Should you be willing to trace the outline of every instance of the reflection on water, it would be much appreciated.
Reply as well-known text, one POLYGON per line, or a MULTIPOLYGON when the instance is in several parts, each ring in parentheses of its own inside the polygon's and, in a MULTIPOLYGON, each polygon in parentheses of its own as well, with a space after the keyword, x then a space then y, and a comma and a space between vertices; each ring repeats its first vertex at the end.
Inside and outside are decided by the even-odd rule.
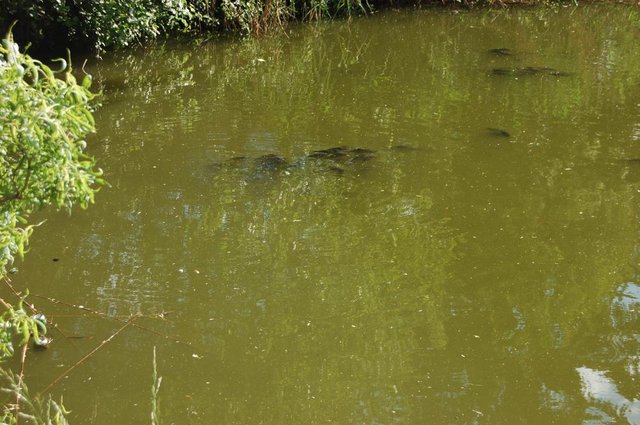
POLYGON ((16 285, 30 286, 35 301, 62 330, 51 347, 28 363, 28 381, 36 392, 137 314, 135 321, 53 389, 64 394, 76 423, 147 423, 152 347, 157 345, 164 422, 248 424, 321 423, 388 424, 512 423, 637 422, 638 325, 638 198, 640 177, 638 136, 640 110, 638 12, 618 6, 556 9, 388 12, 360 20, 296 27, 289 34, 239 42, 218 41, 189 46, 168 44, 118 54, 95 66, 96 81, 104 88, 104 105, 97 113, 99 132, 92 146, 113 187, 100 193, 96 206, 70 217, 52 214, 34 235, 32 250, 15 278, 16 285), (40 296, 54 297, 99 313, 50 302, 40 296))
MULTIPOLYGON (((634 399, 631 401, 619 393, 616 385, 611 379, 607 377, 605 372, 595 370, 585 367, 581 367, 577 369, 581 379, 583 396, 588 400, 594 400, 613 408, 613 416, 622 416, 631 424, 640 424, 640 400, 634 399)), ((600 420, 594 419, 586 421, 589 423, 611 423, 616 421, 613 418, 598 409, 593 408, 589 412, 591 415, 598 416, 600 420)))
POLYGON ((617 352, 616 358, 610 365, 616 368, 616 373, 624 387, 624 391, 633 390, 629 394, 634 398, 628 399, 619 389, 614 380, 608 376, 608 372, 583 366, 576 369, 580 377, 582 392, 585 400, 598 403, 594 406, 590 406, 587 410, 589 418, 584 422, 592 424, 614 423, 616 417, 623 417, 631 424, 640 424, 640 402, 637 398, 637 392, 634 384, 630 387, 625 383, 634 383, 638 375, 640 362, 638 354, 640 335, 636 330, 640 311, 640 286, 633 282, 626 282, 615 289, 615 294, 612 298, 611 305, 610 319, 612 330, 610 338, 617 352))

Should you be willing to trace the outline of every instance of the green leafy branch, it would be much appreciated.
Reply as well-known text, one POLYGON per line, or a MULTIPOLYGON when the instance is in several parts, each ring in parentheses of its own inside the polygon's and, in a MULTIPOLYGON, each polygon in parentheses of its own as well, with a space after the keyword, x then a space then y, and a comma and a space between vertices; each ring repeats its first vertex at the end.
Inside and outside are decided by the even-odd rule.
POLYGON ((0 147, 0 276, 4 275, 6 266, 14 261, 16 255, 22 257, 34 225, 27 225, 27 218, 34 211, 52 204, 59 208, 69 209, 77 203, 84 209, 94 201, 95 194, 99 187, 105 184, 101 170, 95 168, 95 161, 86 154, 86 135, 95 131, 95 123, 92 114, 95 95, 90 91, 91 77, 85 74, 80 85, 74 76, 70 58, 57 60, 61 69, 55 70, 22 52, 9 31, 0 46, 0 147))

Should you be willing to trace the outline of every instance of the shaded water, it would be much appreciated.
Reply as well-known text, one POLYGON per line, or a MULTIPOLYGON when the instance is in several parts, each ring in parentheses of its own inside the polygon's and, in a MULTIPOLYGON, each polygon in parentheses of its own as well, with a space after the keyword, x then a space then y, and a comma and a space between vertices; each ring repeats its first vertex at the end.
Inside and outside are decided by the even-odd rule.
POLYGON ((289 34, 242 42, 210 41, 196 46, 164 45, 108 58, 93 70, 104 91, 104 105, 96 114, 99 131, 90 144, 113 187, 102 191, 89 211, 49 215, 32 239, 32 249, 13 281, 32 290, 31 300, 49 314, 68 338, 52 330, 56 342, 45 352, 33 352, 27 364, 27 381, 36 393, 117 330, 121 332, 51 389, 64 397, 74 423, 149 423, 152 347, 157 345, 161 390, 161 414, 166 424, 386 424, 607 423, 614 419, 640 424, 637 379, 639 371, 640 228, 637 210, 640 186, 640 18, 636 9, 590 6, 573 8, 455 12, 438 10, 387 12, 364 19, 293 28, 289 34), (104 317, 46 300, 43 296, 90 308, 104 317))

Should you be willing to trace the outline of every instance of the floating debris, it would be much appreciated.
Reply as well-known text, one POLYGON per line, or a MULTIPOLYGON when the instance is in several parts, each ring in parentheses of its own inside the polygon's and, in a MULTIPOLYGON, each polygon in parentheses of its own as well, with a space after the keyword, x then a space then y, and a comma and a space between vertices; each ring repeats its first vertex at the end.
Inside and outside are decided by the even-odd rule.
POLYGON ((34 338, 34 347, 39 349, 43 349, 48 348, 49 344, 51 343, 52 339, 47 337, 43 335, 37 335, 39 336, 34 338))
POLYGON ((30 317, 36 324, 37 328, 37 332, 34 331, 33 339, 34 341, 34 346, 37 348, 47 348, 50 342, 51 342, 51 338, 46 337, 47 329, 47 319, 45 315, 41 313, 39 313, 30 317))

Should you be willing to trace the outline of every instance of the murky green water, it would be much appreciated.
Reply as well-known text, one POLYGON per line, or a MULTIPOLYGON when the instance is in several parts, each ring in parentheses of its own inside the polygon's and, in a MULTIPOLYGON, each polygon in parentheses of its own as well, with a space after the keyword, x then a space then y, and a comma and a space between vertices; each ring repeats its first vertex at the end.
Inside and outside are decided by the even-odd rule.
POLYGON ((640 317, 640 20, 637 8, 594 7, 479 11, 389 11, 369 18, 294 28, 288 35, 243 42, 211 41, 195 46, 151 47, 105 60, 93 70, 104 89, 104 105, 96 114, 99 130, 91 146, 113 187, 100 193, 95 206, 85 212, 52 215, 34 234, 31 250, 13 283, 31 288, 33 302, 49 314, 68 338, 53 330, 54 344, 44 352, 32 352, 27 363, 27 381, 36 393, 115 332, 119 333, 52 388, 54 395, 63 394, 74 424, 149 424, 153 345, 157 347, 164 424, 452 424, 639 423, 640 317), (50 302, 43 296, 86 307, 104 316, 50 302), (342 146, 347 148, 321 153, 312 152, 342 146))

